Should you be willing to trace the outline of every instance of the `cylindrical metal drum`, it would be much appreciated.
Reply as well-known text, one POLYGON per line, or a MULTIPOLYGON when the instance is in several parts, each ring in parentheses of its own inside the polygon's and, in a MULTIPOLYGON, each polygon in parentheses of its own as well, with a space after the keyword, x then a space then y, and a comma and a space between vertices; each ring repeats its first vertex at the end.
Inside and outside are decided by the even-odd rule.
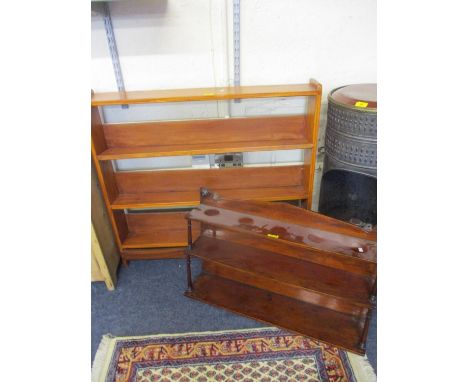
POLYGON ((331 91, 328 97, 328 105, 327 124, 325 140, 324 175, 328 170, 339 169, 365 174, 373 177, 377 177, 377 94, 376 84, 358 84, 340 87, 331 91))
POLYGON ((376 84, 361 84, 340 87, 332 91, 328 98, 328 115, 325 139, 325 153, 319 203, 319 212, 332 217, 364 226, 375 225, 377 221, 377 115, 376 84))

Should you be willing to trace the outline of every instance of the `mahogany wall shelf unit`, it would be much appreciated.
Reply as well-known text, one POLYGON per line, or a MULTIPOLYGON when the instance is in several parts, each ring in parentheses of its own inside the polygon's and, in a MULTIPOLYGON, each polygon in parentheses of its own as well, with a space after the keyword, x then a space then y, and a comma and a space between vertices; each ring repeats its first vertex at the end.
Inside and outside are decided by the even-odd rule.
MULTIPOLYGON (((232 198, 266 201, 303 201, 309 209, 312 203, 312 197, 322 89, 318 82, 311 80, 309 84, 228 87, 100 93, 91 94, 91 117, 92 159, 95 164, 121 257, 125 265, 128 260, 182 257, 184 248, 187 244, 186 224, 183 212, 174 209, 195 207, 199 202, 199 187, 208 187, 232 198), (266 116, 124 123, 104 123, 99 108, 112 105, 148 104, 152 103, 231 100, 253 98, 294 97, 307 97, 307 111, 300 115, 266 116), (116 171, 112 161, 123 159, 257 151, 286 150, 304 149, 304 162, 300 165, 207 169, 132 171, 116 171), (144 209, 136 214, 135 209, 144 209)), ((198 234, 195 226, 194 236, 198 234)))
POLYGON ((364 354, 370 319, 376 296, 376 272, 377 262, 376 231, 366 231, 356 226, 284 203, 274 203, 223 199, 203 189, 200 205, 187 214, 189 243, 186 253, 187 269, 187 286, 186 296, 335 345, 359 354, 364 354), (192 255, 202 260, 202 273, 192 283, 191 264, 192 255), (195 222, 201 225, 201 232, 197 239, 193 240, 192 226, 195 222))

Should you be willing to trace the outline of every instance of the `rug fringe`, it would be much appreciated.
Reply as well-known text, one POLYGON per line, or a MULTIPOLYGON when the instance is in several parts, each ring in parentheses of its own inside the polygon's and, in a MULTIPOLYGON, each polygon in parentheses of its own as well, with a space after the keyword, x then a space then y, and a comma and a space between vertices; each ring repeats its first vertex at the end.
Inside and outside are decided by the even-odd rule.
MULTIPOLYGON (((165 334, 134 336, 116 337, 110 334, 107 334, 103 336, 95 355, 95 357, 92 365, 91 382, 99 382, 107 371, 102 369, 106 366, 109 366, 108 357, 116 341, 127 339, 137 339, 165 337, 174 337, 186 335, 224 334, 236 332, 252 332, 270 330, 279 330, 278 328, 272 327, 260 327, 260 328, 214 331, 165 334)), ((347 353, 348 357, 355 375, 357 382, 377 382, 377 377, 373 369, 366 356, 361 356, 348 352, 347 353)))
POLYGON ((102 338, 95 355, 92 366, 91 375, 91 382, 99 382, 99 380, 101 375, 102 369, 106 364, 106 360, 110 344, 111 344, 111 340, 115 338, 112 334, 105 334, 102 338))
POLYGON ((366 356, 361 356, 348 352, 348 357, 353 368, 357 382, 377 382, 377 377, 374 370, 366 356))

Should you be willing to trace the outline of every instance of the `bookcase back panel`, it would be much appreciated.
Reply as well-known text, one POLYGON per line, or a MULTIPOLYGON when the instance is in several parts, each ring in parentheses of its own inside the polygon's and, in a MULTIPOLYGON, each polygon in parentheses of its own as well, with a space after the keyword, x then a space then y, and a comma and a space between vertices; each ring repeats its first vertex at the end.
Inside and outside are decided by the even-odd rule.
POLYGON ((121 124, 104 124, 104 130, 107 143, 109 148, 182 145, 190 145, 208 143, 231 142, 270 141, 304 139, 306 135, 306 119, 304 115, 297 116, 263 117, 196 120, 160 122, 125 123, 121 124))
POLYGON ((155 193, 162 192, 198 191, 202 187, 206 187, 217 190, 230 189, 242 189, 298 186, 302 185, 303 179, 303 166, 273 166, 269 167, 253 167, 218 169, 173 170, 165 171, 116 172, 115 175, 118 187, 121 193, 127 194, 155 193))

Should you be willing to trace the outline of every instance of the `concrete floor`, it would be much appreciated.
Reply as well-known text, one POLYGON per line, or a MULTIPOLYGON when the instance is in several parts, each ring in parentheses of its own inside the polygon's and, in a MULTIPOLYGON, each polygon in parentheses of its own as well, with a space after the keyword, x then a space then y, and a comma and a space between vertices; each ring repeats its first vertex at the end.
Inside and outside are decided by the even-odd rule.
MULTIPOLYGON (((92 340, 91 347, 93 360, 98 346, 103 335, 108 333, 118 336, 131 336, 164 333, 177 333, 265 327, 265 324, 254 321, 215 307, 210 306, 183 296, 186 284, 185 264, 183 260, 159 260, 157 261, 132 261, 127 268, 122 267, 119 272, 117 287, 115 291, 107 291, 103 282, 93 283, 91 288, 92 298, 92 340)), ((373 367, 377 371, 376 358, 376 319, 375 314, 372 319, 368 338, 367 355, 373 367)), ((199 263, 195 261, 193 269, 195 273, 200 271, 199 263)))

